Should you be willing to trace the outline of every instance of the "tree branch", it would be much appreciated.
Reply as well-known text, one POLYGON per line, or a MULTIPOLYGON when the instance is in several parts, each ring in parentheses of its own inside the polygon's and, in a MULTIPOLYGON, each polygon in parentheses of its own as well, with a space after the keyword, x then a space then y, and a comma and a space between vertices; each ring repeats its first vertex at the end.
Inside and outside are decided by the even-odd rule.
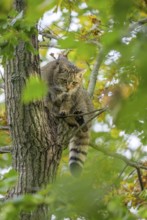
POLYGON ((3 81, 4 83, 4 79, 1 69, 0 71, 0 77, 3 81))
MULTIPOLYGON (((104 108, 100 109, 102 110, 98 110, 100 111, 98 112, 95 114, 94 115, 95 111, 92 112, 94 113, 90 112, 90 114, 93 114, 93 116, 83 124, 76 129, 75 132, 73 132, 71 136, 68 138, 70 139, 74 136, 81 130, 82 130, 83 126, 84 128, 85 126, 86 125, 90 122, 95 118, 99 116, 101 114, 107 110, 107 107, 104 108)), ((61 144, 68 144, 68 141, 67 143, 65 142, 61 144)), ((79 115, 81 114, 76 114, 79 115)))
POLYGON ((0 130, 9 130, 9 126, 0 126, 0 130))
POLYGON ((93 95, 97 79, 99 69, 101 65, 103 58, 103 50, 101 45, 99 45, 100 50, 97 56, 93 69, 90 76, 90 82, 88 88, 88 90, 87 90, 91 98, 93 95))
POLYGON ((12 146, 2 146, 4 147, 0 147, 0 154, 9 153, 13 152, 12 151, 12 146))
POLYGON ((144 185, 143 184, 141 172, 139 168, 136 168, 137 173, 140 186, 142 192, 144 189, 144 185))
POLYGON ((10 26, 13 26, 17 21, 22 19, 23 18, 23 14, 24 14, 23 10, 19 13, 18 14, 12 21, 11 20, 10 26))
POLYGON ((39 34, 46 38, 53 39, 54 39, 58 40, 59 38, 59 37, 52 33, 51 32, 51 31, 46 32, 48 31, 42 32, 44 31, 39 31, 39 34))
POLYGON ((145 19, 140 20, 136 23, 138 23, 138 25, 143 25, 147 23, 147 18, 143 18, 145 19))
POLYGON ((59 49, 61 48, 57 45, 53 44, 41 44, 40 43, 39 48, 55 48, 59 49))
MULTIPOLYGON (((101 111, 104 112, 105 111, 104 108, 100 108, 102 109, 97 109, 90 112, 84 113, 75 114, 61 115, 55 115, 55 117, 60 118, 65 118, 70 117, 81 116, 93 114, 97 112, 101 112, 101 111)), ((101 114, 102 113, 100 113, 100 114, 101 114)), ((95 115, 95 117, 96 117, 96 116, 95 115)), ((84 123, 84 125, 85 125, 85 124, 84 123)))
POLYGON ((95 145, 92 143, 91 142, 90 146, 95 149, 105 154, 106 155, 110 156, 111 157, 119 159, 123 161, 129 166, 134 167, 136 169, 142 169, 147 170, 147 166, 144 166, 140 163, 136 163, 138 162, 131 160, 120 154, 113 152, 108 151, 108 149, 106 149, 106 148, 95 145))
POLYGON ((135 29, 140 26, 145 25, 143 24, 147 24, 147 18, 145 18, 140 20, 136 22, 134 22, 134 23, 130 25, 129 30, 129 32, 133 31, 135 29))

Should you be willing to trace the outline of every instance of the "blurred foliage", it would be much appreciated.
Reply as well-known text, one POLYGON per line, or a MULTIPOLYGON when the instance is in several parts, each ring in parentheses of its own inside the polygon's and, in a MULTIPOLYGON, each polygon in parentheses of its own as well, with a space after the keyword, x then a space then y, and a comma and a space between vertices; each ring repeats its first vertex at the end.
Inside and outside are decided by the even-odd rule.
POLYGON ((107 158, 105 165, 102 161, 106 159, 100 153, 98 157, 94 154, 95 158, 94 161, 96 162, 92 164, 90 163, 88 164, 82 177, 78 179, 71 178, 71 177, 68 173, 58 177, 55 184, 49 185, 44 189, 34 195, 23 195, 13 199, 5 202, 5 204, 1 204, 1 209, 2 211, 0 215, 4 220, 9 218, 10 215, 12 220, 16 218, 19 211, 23 209, 23 210, 30 211, 34 209, 38 205, 45 204, 49 206, 49 211, 48 215, 50 216, 53 214, 57 217, 55 218, 60 220, 65 218, 76 219, 79 217, 81 219, 113 219, 120 220, 124 218, 129 220, 136 219, 135 215, 131 214, 127 208, 123 203, 123 199, 122 196, 118 196, 115 191, 118 186, 120 181, 117 175, 118 170, 123 166, 120 163, 118 168, 116 165, 118 161, 107 158), (111 168, 111 176, 103 172, 104 166, 108 169, 108 173, 111 168), (107 183, 108 184, 103 184, 103 177, 107 183), (97 170, 100 166, 99 173, 97 170))
MULTIPOLYGON (((1 129, 1 126, 6 126, 7 124, 5 109, 5 107, 4 103, 0 103, 0 148, 1 146, 10 145, 11 141, 10 135, 9 131, 1 129)), ((11 160, 11 156, 8 154, 0 154, 0 176, 3 169, 6 169, 11 166, 12 161, 11 160)))
MULTIPOLYGON (((147 106, 146 96, 147 92, 147 76, 146 72, 147 66, 146 56, 147 46, 147 24, 140 25, 136 23, 143 19, 147 18, 147 0, 125 0, 121 1, 117 0, 104 1, 88 0, 77 0, 65 1, 61 0, 55 1, 28 0, 24 14, 16 12, 13 8, 13 0, 5 1, 0 1, 0 56, 3 64, 6 59, 14 57, 14 49, 20 41, 25 41, 26 49, 36 54, 30 41, 30 36, 38 32, 34 26, 39 18, 47 11, 49 16, 44 24, 40 20, 39 25, 39 34, 43 36, 39 38, 40 50, 39 49, 41 59, 45 61, 57 55, 55 51, 59 52, 70 48, 69 59, 81 68, 87 69, 83 82, 85 87, 88 87, 91 73, 97 57, 101 49, 103 50, 102 57, 103 61, 99 70, 93 98, 93 102, 96 108, 100 108, 108 106, 108 111, 102 114, 94 120, 91 135, 91 145, 96 145, 107 150, 108 155, 101 153, 95 149, 90 149, 84 169, 83 175, 78 179, 74 179, 70 176, 68 168, 68 152, 65 151, 59 168, 57 181, 53 184, 33 195, 22 195, 11 200, 0 203, 0 219, 7 220, 17 219, 20 210, 24 210, 29 211, 44 203, 48 205, 50 210, 49 216, 55 215, 57 219, 69 218, 73 220, 75 219, 94 220, 98 219, 105 220, 110 219, 118 220, 147 219, 147 214, 146 207, 147 195, 146 191, 147 187, 147 174, 146 170, 141 170, 141 177, 143 184, 144 190, 140 190, 140 182, 135 169, 129 166, 116 157, 108 156, 109 153, 119 153, 126 156, 134 161, 142 162, 146 167, 147 122, 147 116, 146 112, 147 106), (50 22, 50 17, 58 17, 50 22), (52 53, 52 57, 48 55, 52 53)), ((45 85, 35 76, 29 78, 23 93, 23 100, 26 104, 31 101, 38 100, 44 96, 46 92, 45 85)), ((0 193, 4 196, 8 188, 13 186, 17 177, 11 170, 5 177, 0 169, 0 193)), ((0 146, 8 145, 11 141, 8 132, 0 130, 0 146)), ((0 160, 1 168, 9 169, 11 162, 10 155, 1 155, 0 160)), ((6 119, 4 105, 0 103, 0 126, 6 125, 6 119)), ((0 89, 0 94, 4 91, 0 89)))
POLYGON ((5 171, 5 174, 4 175, 0 175, 0 194, 4 196, 5 195, 7 195, 8 190, 16 184, 17 180, 17 174, 15 170, 10 169, 10 170, 5 171))
POLYGON ((47 85, 43 82, 45 81, 41 80, 37 75, 35 76, 29 76, 31 77, 27 80, 25 88, 23 89, 22 98, 23 103, 27 103, 26 104, 32 101, 40 100, 46 95, 47 91, 47 85))

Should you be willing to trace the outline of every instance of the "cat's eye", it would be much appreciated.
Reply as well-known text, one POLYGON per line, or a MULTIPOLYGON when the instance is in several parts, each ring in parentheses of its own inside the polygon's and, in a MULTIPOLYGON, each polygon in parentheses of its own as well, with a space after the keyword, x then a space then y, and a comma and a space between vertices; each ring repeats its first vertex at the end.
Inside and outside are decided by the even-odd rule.
POLYGON ((61 78, 60 77, 58 78, 61 83, 67 83, 67 79, 61 78))
POLYGON ((65 79, 61 79, 62 84, 63 83, 67 83, 67 80, 65 79))
POLYGON ((73 84, 74 86, 78 84, 77 82, 72 82, 72 86, 73 84))

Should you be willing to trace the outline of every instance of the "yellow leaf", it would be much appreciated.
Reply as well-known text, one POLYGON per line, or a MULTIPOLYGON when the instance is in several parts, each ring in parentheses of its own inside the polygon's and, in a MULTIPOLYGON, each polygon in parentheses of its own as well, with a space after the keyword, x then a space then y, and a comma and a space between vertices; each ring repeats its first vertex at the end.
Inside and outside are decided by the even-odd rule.
POLYGON ((110 133, 112 138, 118 138, 119 136, 120 131, 116 128, 112 128, 110 133))
POLYGON ((48 49, 46 48, 42 48, 44 49, 39 49, 39 53, 42 57, 46 57, 46 56, 48 49))

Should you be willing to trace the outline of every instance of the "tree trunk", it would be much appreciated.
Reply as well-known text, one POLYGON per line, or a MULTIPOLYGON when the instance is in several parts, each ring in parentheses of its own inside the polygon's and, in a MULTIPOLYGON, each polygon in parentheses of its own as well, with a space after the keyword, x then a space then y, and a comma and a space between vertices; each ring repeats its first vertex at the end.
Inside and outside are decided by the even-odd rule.
MULTIPOLYGON (((33 102, 30 104, 24 105, 21 101, 22 88, 25 86, 26 80, 31 74, 38 73, 39 75, 39 56, 37 56, 32 53, 27 51, 25 42, 19 42, 18 46, 15 48, 15 52, 13 60, 8 60, 5 67, 5 87, 8 122, 10 126, 10 130, 12 141, 13 150, 12 155, 13 167, 18 173, 18 180, 17 184, 14 189, 10 191, 8 197, 10 198, 22 194, 29 193, 33 193, 39 190, 40 188, 48 183, 53 181, 56 175, 58 165, 62 154, 61 141, 58 137, 58 131, 60 131, 60 126, 51 115, 48 110, 46 111, 44 106, 42 102, 33 102)), ((25 220, 26 219, 46 219, 41 217, 45 215, 45 207, 39 207, 34 213, 24 214, 21 215, 21 219, 25 220)), ((15 0, 15 6, 18 11, 24 10, 24 2, 20 0, 15 0)), ((32 36, 30 40, 37 51, 38 49, 38 43, 37 36, 32 36)))

